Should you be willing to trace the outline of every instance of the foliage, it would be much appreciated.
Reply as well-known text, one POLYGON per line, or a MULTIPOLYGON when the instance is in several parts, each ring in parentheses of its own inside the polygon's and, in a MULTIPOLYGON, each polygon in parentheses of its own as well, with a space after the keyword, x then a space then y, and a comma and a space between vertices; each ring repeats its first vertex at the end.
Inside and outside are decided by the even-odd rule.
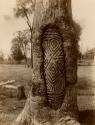
POLYGON ((30 31, 31 37, 30 36, 31 44, 31 67, 33 67, 33 60, 32 47, 32 30, 33 32, 32 27, 32 21, 31 17, 33 14, 34 13, 36 0, 16 0, 16 8, 14 8, 14 12, 16 17, 19 17, 27 19, 26 20, 26 22, 30 31))
POLYGON ((16 33, 16 37, 19 45, 24 55, 26 54, 27 49, 29 49, 30 37, 30 33, 28 29, 21 31, 17 31, 16 33))
POLYGON ((28 14, 31 15, 33 13, 35 5, 35 1, 33 0, 16 0, 16 4, 17 2, 16 7, 15 9, 14 7, 15 16, 17 17, 22 16, 20 17, 25 17, 27 13, 28 14))
POLYGON ((29 30, 25 29, 27 30, 19 31, 18 30, 15 34, 14 39, 12 41, 12 48, 11 49, 13 57, 15 60, 19 60, 19 58, 20 58, 22 59, 20 60, 25 59, 26 64, 27 62, 27 56, 28 50, 30 50, 29 46, 30 47, 29 45, 30 41, 30 36, 29 32, 30 34, 29 30), (20 52, 20 55, 17 55, 19 54, 20 52), (22 56, 20 57, 18 56, 22 56))
POLYGON ((83 57, 86 59, 92 59, 93 60, 95 56, 95 48, 91 48, 93 49, 89 49, 84 53, 83 57))
POLYGON ((19 44, 18 43, 16 37, 15 40, 14 38, 12 42, 12 46, 11 50, 13 59, 19 62, 23 59, 24 59, 24 56, 22 52, 19 44))
POLYGON ((80 36, 81 34, 82 28, 79 24, 74 21, 73 20, 73 24, 75 28, 77 37, 78 37, 78 40, 80 40, 80 36))
POLYGON ((11 53, 9 56, 8 54, 7 62, 8 64, 12 64, 13 63, 13 59, 11 53))
POLYGON ((80 45, 78 43, 78 58, 79 60, 82 59, 83 55, 80 48, 80 45))
POLYGON ((14 13, 17 18, 19 17, 26 18, 26 22, 30 30, 31 33, 32 27, 30 18, 34 11, 35 5, 35 0, 16 0, 16 8, 14 8, 14 13))
POLYGON ((4 54, 1 50, 0 52, 0 63, 3 63, 4 61, 4 54))

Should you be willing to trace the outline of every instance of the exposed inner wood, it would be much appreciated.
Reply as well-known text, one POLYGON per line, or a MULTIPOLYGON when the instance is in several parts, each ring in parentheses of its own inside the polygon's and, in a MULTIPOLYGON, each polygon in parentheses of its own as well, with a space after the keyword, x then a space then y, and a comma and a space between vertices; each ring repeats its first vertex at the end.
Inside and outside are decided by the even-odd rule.
POLYGON ((65 90, 65 75, 64 58, 64 53, 62 45, 63 43, 62 39, 60 34, 55 27, 50 27, 52 28, 49 28, 44 32, 43 37, 43 44, 42 44, 44 55, 44 71, 45 79, 47 90, 47 96, 49 104, 50 107, 54 109, 58 109, 62 104, 64 98, 65 90))

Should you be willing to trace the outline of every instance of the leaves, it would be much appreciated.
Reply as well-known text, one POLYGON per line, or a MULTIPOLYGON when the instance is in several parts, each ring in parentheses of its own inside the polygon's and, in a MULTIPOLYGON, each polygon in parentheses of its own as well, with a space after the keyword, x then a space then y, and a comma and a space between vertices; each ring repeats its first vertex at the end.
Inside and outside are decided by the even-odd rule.
POLYGON ((2 50, 0 50, 0 62, 1 64, 4 60, 4 54, 2 50))
POLYGON ((30 37, 30 33, 28 29, 21 31, 17 31, 15 34, 15 36, 12 41, 12 46, 11 51, 14 59, 19 59, 19 58, 23 59, 23 57, 26 58, 27 56, 27 52, 29 49, 30 37), (22 57, 19 57, 20 56, 22 57))
POLYGON ((35 6, 35 1, 33 0, 17 0, 16 3, 17 1, 16 8, 14 8, 14 12, 16 17, 25 17, 26 15, 26 14, 30 16, 32 14, 33 14, 35 6))
POLYGON ((17 61, 22 61, 20 60, 24 59, 24 56, 19 45, 20 44, 15 43, 14 41, 18 39, 14 39, 11 50, 13 59, 17 61))

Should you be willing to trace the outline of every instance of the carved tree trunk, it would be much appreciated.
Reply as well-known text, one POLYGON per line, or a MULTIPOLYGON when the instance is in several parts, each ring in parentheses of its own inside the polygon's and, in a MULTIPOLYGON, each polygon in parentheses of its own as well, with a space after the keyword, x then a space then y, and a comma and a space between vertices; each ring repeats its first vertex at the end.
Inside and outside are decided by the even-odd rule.
POLYGON ((33 76, 32 74, 33 81, 30 93, 28 98, 24 109, 16 121, 16 125, 49 125, 80 125, 77 121, 78 116, 77 101, 77 96, 75 84, 77 81, 77 39, 78 37, 76 31, 73 24, 71 8, 71 0, 36 0, 33 28, 33 76))

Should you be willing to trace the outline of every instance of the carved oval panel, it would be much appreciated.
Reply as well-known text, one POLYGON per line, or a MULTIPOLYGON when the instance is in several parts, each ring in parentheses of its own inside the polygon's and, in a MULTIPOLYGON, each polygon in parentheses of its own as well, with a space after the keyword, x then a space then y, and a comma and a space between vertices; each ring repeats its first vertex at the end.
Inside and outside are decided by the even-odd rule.
POLYGON ((63 43, 62 38, 60 34, 57 30, 56 28, 49 28, 44 32, 43 37, 43 41, 42 45, 44 53, 44 72, 46 85, 47 91, 47 96, 49 104, 50 107, 56 110, 57 109, 61 106, 64 98, 65 92, 65 68, 64 64, 65 60, 64 61, 65 56, 64 58, 63 43))

